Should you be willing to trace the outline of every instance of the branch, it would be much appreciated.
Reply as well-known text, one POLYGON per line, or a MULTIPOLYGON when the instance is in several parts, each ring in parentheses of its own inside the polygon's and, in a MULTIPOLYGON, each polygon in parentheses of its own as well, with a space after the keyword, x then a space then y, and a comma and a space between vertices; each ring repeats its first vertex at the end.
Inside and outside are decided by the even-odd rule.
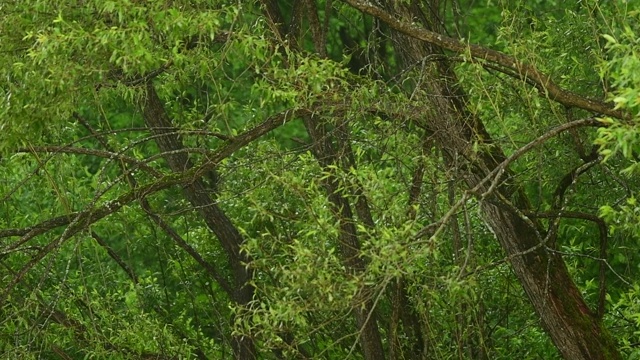
POLYGON ((397 19, 387 12, 368 1, 356 0, 342 0, 353 7, 365 13, 380 19, 393 29, 409 36, 457 53, 469 53, 474 59, 499 65, 496 70, 526 82, 530 82, 550 99, 569 107, 575 107, 596 113, 604 114, 618 119, 628 119, 629 115, 619 110, 614 109, 612 104, 585 97, 560 87, 547 75, 532 65, 526 64, 515 58, 501 52, 478 45, 465 43, 457 39, 440 34, 397 19))
MULTIPOLYGON (((140 198, 140 204, 142 208, 155 223, 159 226, 183 249, 213 277, 228 295, 232 299, 233 293, 229 284, 216 270, 213 265, 205 261, 199 253, 190 245, 157 214, 153 212, 151 206, 146 198, 140 198)), ((92 235, 97 242, 106 249, 110 256, 127 272, 134 283, 138 283, 137 277, 133 271, 96 233, 92 231, 92 235)), ((104 137, 100 136, 86 120, 78 114, 75 114, 76 118, 88 129, 109 152, 114 152, 104 137)), ((123 172, 126 174, 133 189, 137 187, 137 181, 127 170, 125 165, 121 164, 123 172)), ((174 129, 165 129, 169 131, 174 129)))
MULTIPOLYGON (((255 127, 234 138, 229 144, 217 151, 211 152, 212 155, 207 157, 207 161, 199 166, 181 174, 174 175, 161 178, 156 182, 142 187, 135 191, 147 195, 163 190, 175 185, 185 184, 191 182, 195 176, 201 176, 220 162, 231 155, 238 150, 272 130, 288 122, 302 114, 311 112, 305 109, 299 109, 297 110, 287 110, 273 116, 263 122, 255 127)), ((68 225, 73 218, 81 215, 85 212, 76 212, 49 219, 35 225, 24 228, 0 229, 0 238, 30 235, 31 238, 61 226, 68 225)), ((134 190, 122 196, 112 203, 119 202, 131 199, 135 200, 134 190)), ((1 251, 6 252, 6 248, 1 251)))
POLYGON ((95 231, 91 231, 91 235, 94 240, 102 247, 106 250, 108 254, 127 274, 134 284, 139 284, 138 278, 132 268, 125 263, 122 259, 95 231))
MULTIPOLYGON (((126 205, 136 200, 141 196, 145 196, 176 185, 183 184, 192 180, 189 176, 193 172, 188 172, 181 176, 177 176, 165 177, 159 181, 146 185, 120 196, 116 200, 107 202, 105 205, 95 208, 91 208, 78 212, 46 221, 33 227, 31 231, 27 232, 18 242, 11 245, 2 250, 3 254, 11 251, 32 238, 38 235, 46 232, 56 227, 64 225, 69 225, 64 232, 59 238, 55 239, 45 246, 36 254, 32 256, 30 261, 20 270, 2 291, 0 297, 0 306, 4 303, 13 289, 27 273, 31 269, 47 255, 59 247, 67 240, 90 225, 119 210, 126 205)), ((12 228, 9 231, 5 230, 5 232, 11 233, 12 228)))
POLYGON ((168 235, 169 235, 176 244, 185 251, 210 275, 227 294, 232 300, 234 297, 234 293, 232 288, 228 281, 224 277, 224 276, 217 271, 213 265, 208 262, 188 243, 157 214, 152 211, 150 205, 146 199, 142 199, 141 203, 143 209, 152 220, 168 235))
POLYGON ((422 237, 426 235, 430 235, 429 242, 433 241, 438 234, 442 231, 444 226, 463 204, 467 200, 475 193, 482 201, 491 194, 498 186, 508 166, 522 156, 532 149, 559 134, 573 128, 585 126, 598 126, 600 122, 592 118, 588 118, 570 122, 559 126, 542 135, 515 151, 507 158, 499 164, 473 188, 463 193, 462 197, 459 199, 441 219, 424 227, 413 236, 413 240, 417 241, 422 237), (491 179, 491 183, 485 191, 480 192, 491 179))
POLYGON ((193 179, 201 177, 216 166, 219 162, 228 157, 241 148, 276 128, 304 113, 311 113, 305 109, 284 111, 271 117, 255 127, 236 137, 228 145, 213 153, 202 165, 181 173, 166 176, 155 182, 140 187, 122 195, 115 200, 98 207, 92 208, 47 220, 31 227, 20 229, 10 229, 0 230, 0 238, 14 236, 23 236, 18 242, 0 250, 0 255, 12 251, 22 244, 36 236, 47 232, 55 228, 66 225, 70 225, 61 237, 51 242, 35 255, 29 261, 0 292, 0 305, 5 302, 10 293, 26 274, 32 268, 49 253, 57 248, 64 242, 88 226, 115 212, 139 198, 146 196, 177 185, 183 185, 191 183, 193 179))
POLYGON ((554 200, 552 206, 554 210, 560 210, 564 201, 564 197, 567 190, 576 180, 580 175, 587 171, 593 166, 599 163, 599 156, 597 148, 593 148, 590 154, 583 157, 584 163, 571 170, 569 173, 565 174, 561 180, 558 184, 554 193, 554 200))
POLYGON ((161 177, 162 173, 150 166, 146 164, 148 161, 139 160, 116 152, 69 146, 35 146, 30 148, 18 149, 15 153, 44 153, 55 154, 64 153, 85 155, 89 155, 109 159, 118 159, 126 163, 131 164, 144 170, 156 177, 161 177))
POLYGON ((598 260, 600 264, 599 269, 599 289, 597 314, 599 319, 602 319, 605 310, 606 290, 606 268, 607 264, 608 230, 606 223, 603 219, 595 215, 586 213, 571 211, 552 211, 550 212, 537 213, 535 212, 525 212, 525 215, 534 217, 555 219, 556 218, 570 218, 586 220, 593 222, 598 226, 600 238, 600 252, 598 260))

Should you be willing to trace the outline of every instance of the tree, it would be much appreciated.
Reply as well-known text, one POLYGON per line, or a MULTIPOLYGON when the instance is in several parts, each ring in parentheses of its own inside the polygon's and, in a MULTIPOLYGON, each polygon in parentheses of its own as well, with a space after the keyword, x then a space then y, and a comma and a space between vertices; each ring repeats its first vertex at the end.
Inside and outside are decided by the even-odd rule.
POLYGON ((2 169, 0 235, 2 242, 2 352, 10 358, 331 358, 398 359, 560 357, 567 359, 616 359, 637 354, 633 318, 637 318, 635 254, 639 237, 635 202, 638 141, 637 27, 632 2, 502 2, 498 5, 461 1, 238 1, 39 1, 34 4, 15 1, 1 5, 2 93, 0 149, 2 169))

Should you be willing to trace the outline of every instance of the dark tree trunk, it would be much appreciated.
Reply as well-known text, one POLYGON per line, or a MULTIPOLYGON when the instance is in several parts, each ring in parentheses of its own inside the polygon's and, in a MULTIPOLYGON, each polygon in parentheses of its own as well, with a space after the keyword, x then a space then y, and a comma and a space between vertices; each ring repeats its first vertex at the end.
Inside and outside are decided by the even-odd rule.
MULTIPOLYGON (((348 140, 339 136, 347 136, 348 132, 344 129, 339 130, 337 139, 327 135, 326 126, 320 118, 315 119, 311 116, 304 116, 304 125, 311 139, 313 153, 319 163, 329 175, 324 184, 332 210, 339 224, 339 240, 342 259, 348 271, 355 275, 363 272, 365 268, 364 262, 360 255, 360 242, 356 229, 352 207, 349 201, 339 190, 339 184, 331 165, 337 165, 342 168, 346 164, 356 167, 348 140), (340 152, 344 156, 339 156, 335 146, 340 147, 340 152), (337 145, 331 141, 337 140, 337 145)), ((300 30, 305 16, 310 25, 317 53, 322 57, 326 57, 325 40, 318 16, 314 0, 301 0, 293 3, 291 20, 288 26, 288 31, 284 32, 284 20, 276 0, 262 0, 264 10, 274 32, 282 39, 288 39, 291 48, 297 49, 300 38, 300 30)), ((370 288, 364 287, 355 299, 354 314, 359 333, 359 340, 365 360, 383 360, 385 356, 382 341, 377 322, 377 318, 370 292, 370 288)), ((359 196, 355 206, 356 211, 367 227, 373 227, 373 222, 369 208, 364 196, 359 196)), ((356 184, 356 190, 360 186, 356 184)))
MULTIPOLYGON (((212 172, 209 177, 213 180, 208 187, 201 178, 196 179, 188 186, 184 188, 185 197, 200 214, 210 230, 217 237, 225 251, 232 269, 234 280, 234 291, 232 295, 232 300, 241 305, 247 305, 253 299, 253 287, 247 284, 251 277, 251 273, 244 264, 249 260, 239 251, 243 238, 231 221, 213 199, 210 194, 215 194, 215 184, 218 176, 212 172)), ((143 116, 146 124, 154 135, 158 135, 155 140, 161 151, 167 153, 165 157, 171 170, 175 172, 184 172, 193 166, 186 152, 181 152, 184 148, 182 142, 168 116, 161 101, 158 96, 152 83, 148 82, 143 110, 143 116)), ((252 338, 244 336, 233 336, 232 345, 235 358, 239 360, 251 360, 256 358, 256 350, 252 338)))
MULTIPOLYGON (((528 209, 528 202, 521 190, 506 185, 497 187, 489 197, 481 200, 482 214, 487 225, 491 228, 511 262, 514 271, 541 320, 543 326, 564 358, 574 360, 621 359, 615 343, 593 311, 588 307, 571 277, 561 256, 555 253, 541 243, 544 237, 535 223, 521 214, 528 209)), ((420 85, 425 94, 424 100, 432 110, 424 114, 425 126, 431 130, 437 145, 448 158, 466 159, 467 164, 458 168, 469 187, 474 188, 493 171, 505 157, 494 143, 485 154, 472 152, 472 143, 490 143, 491 139, 480 120, 466 111, 464 93, 458 88, 456 76, 445 61, 425 63, 422 68, 420 85)), ((441 49, 391 30, 395 48, 407 66, 418 64, 426 60, 429 55, 442 53, 441 49)), ((437 30, 441 19, 426 18, 424 14, 438 14, 437 1, 430 2, 433 8, 429 10, 419 9, 417 3, 387 1, 386 7, 389 12, 409 23, 419 21, 427 28, 437 30)), ((490 181, 479 188, 478 193, 486 193, 490 186, 490 181)))

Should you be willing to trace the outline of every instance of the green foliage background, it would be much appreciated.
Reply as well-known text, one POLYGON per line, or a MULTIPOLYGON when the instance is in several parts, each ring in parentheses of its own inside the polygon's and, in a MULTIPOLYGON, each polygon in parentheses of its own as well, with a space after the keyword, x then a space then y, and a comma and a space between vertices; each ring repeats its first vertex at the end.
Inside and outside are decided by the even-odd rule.
MULTIPOLYGON (((428 358, 554 359, 559 357, 479 212, 478 200, 467 197, 459 175, 450 169, 439 150, 424 141, 412 94, 406 92, 409 74, 401 72, 390 40, 370 34, 379 24, 339 1, 330 5, 327 36, 327 59, 313 54, 311 36, 303 29, 302 51, 296 51, 274 35, 258 3, 226 1, 40 1, 6 1, 0 4, 0 200, 1 268, 0 352, 3 358, 27 359, 46 358, 231 358, 233 336, 243 335, 256 340, 261 358, 361 358, 353 315, 364 287, 378 310, 385 349, 390 347, 395 288, 401 282, 405 288, 399 358, 411 358, 419 330, 428 358), (144 81, 152 80, 194 164, 202 164, 243 133, 284 112, 302 110, 317 114, 337 135, 343 118, 347 121, 355 166, 324 169, 313 156, 307 131, 297 118, 239 149, 216 165, 220 180, 216 200, 243 235, 256 294, 250 304, 236 304, 202 266, 158 227, 136 200, 69 237, 65 227, 57 227, 25 242, 4 232, 103 207, 132 191, 132 177, 140 187, 173 179, 141 116, 144 81), (354 204, 363 196, 370 202, 375 229, 355 216, 367 270, 351 274, 340 255, 338 227, 323 185, 335 174, 340 191, 354 204), (420 230, 444 217, 457 200, 464 203, 436 236, 420 236, 420 230), (419 165, 424 167, 423 190, 415 203, 409 204, 412 177, 419 165), (51 251, 35 264, 32 259, 48 245, 51 251), (455 247, 453 238, 460 237, 462 248, 455 247)), ((598 268, 604 260, 607 267, 606 311, 603 320, 628 358, 640 358, 638 283, 640 238, 637 169, 639 147, 640 63, 637 1, 592 1, 568 2, 556 1, 459 1, 448 10, 447 31, 534 64, 565 88, 592 98, 606 98, 631 115, 627 120, 602 117, 607 126, 560 135, 517 160, 511 168, 539 212, 551 210, 558 182, 581 162, 579 152, 597 145, 602 160, 591 172, 573 181, 562 209, 598 215, 608 223, 609 235, 607 259, 600 259, 600 231, 594 223, 574 218, 560 222, 557 243, 590 307, 598 308, 598 268)), ((525 83, 488 70, 469 60, 455 66, 471 112, 482 118, 495 141, 508 155, 560 123, 592 115, 559 105, 525 83)), ((142 195, 161 218, 229 282, 232 276, 226 253, 183 195, 182 184, 142 195)))

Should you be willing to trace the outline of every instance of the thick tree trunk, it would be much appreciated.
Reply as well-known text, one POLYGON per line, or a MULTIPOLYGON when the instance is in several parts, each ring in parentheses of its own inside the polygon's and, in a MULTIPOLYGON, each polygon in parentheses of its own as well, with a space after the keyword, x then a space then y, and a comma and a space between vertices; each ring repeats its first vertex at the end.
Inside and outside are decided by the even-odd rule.
MULTIPOLYGON (((541 320, 543 326, 564 358, 574 360, 621 359, 615 343, 594 313, 589 309, 572 279, 561 256, 554 253, 541 243, 542 239, 535 223, 521 215, 523 210, 527 210, 528 202, 522 193, 507 186, 499 186, 490 197, 481 201, 482 215, 511 261, 513 269, 541 320), (516 200, 516 206, 502 200, 512 199, 512 195, 516 200)), ((444 61, 424 63, 423 71, 415 77, 424 94, 424 99, 432 110, 424 115, 425 124, 433 133, 438 146, 447 157, 466 159, 467 165, 458 169, 470 188, 476 187, 505 157, 493 143, 488 153, 474 153, 471 145, 475 143, 491 143, 490 138, 481 121, 465 111, 464 93, 458 89, 455 75, 444 61)), ((438 48, 396 32, 392 31, 394 46, 407 66, 426 62, 429 55, 443 53, 438 48)), ((416 3, 396 2, 389 0, 386 5, 387 10, 409 23, 418 21, 430 29, 438 28, 430 24, 439 23, 440 19, 426 18, 424 14, 438 14, 436 7, 437 1, 433 1, 431 11, 421 11, 416 3)), ((479 194, 488 191, 490 183, 479 188, 479 194)))
MULTIPOLYGON (((210 194, 215 191, 216 173, 211 173, 211 183, 208 187, 201 178, 196 179, 188 186, 184 188, 185 197, 200 214, 209 228, 219 240, 227 254, 233 273, 235 286, 232 300, 241 305, 247 305, 253 299, 253 287, 247 284, 251 277, 251 273, 244 264, 249 260, 239 251, 243 238, 231 221, 213 199, 210 194)), ((161 151, 167 153, 165 157, 171 170, 175 172, 184 172, 193 166, 187 154, 183 151, 184 147, 164 108, 163 104, 159 98, 152 83, 148 82, 145 100, 142 111, 145 122, 153 134, 159 136, 154 139, 161 151)), ((256 358, 256 350, 252 338, 243 336, 233 336, 232 345, 235 358, 239 360, 250 360, 256 358)))
POLYGON ((482 205, 482 211, 487 225, 491 227, 496 237, 507 254, 511 256, 511 265, 540 318, 545 329, 558 349, 565 359, 621 359, 614 341, 603 327, 596 314, 588 307, 571 277, 561 256, 548 251, 544 246, 523 255, 518 255, 538 246, 540 242, 533 227, 518 215, 485 201, 482 205))

